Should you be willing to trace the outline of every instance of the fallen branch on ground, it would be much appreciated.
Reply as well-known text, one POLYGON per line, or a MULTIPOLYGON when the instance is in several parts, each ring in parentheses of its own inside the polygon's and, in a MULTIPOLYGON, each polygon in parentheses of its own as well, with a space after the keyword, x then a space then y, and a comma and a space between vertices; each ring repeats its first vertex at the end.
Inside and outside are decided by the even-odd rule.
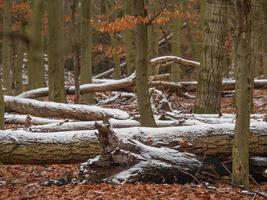
POLYGON ((46 102, 29 99, 14 97, 9 96, 5 96, 4 98, 6 110, 15 112, 23 114, 27 114, 34 115, 40 117, 47 117, 60 118, 73 119, 85 121, 96 120, 101 120, 105 117, 119 119, 127 119, 130 117, 128 113, 124 111, 118 109, 114 109, 104 108, 98 106, 78 105, 51 102, 46 102))

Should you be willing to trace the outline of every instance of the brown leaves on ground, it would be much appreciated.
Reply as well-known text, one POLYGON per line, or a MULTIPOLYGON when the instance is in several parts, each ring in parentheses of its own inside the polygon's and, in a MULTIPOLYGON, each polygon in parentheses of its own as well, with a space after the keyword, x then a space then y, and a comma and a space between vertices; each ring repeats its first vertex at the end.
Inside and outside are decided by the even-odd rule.
MULTIPOLYGON (((134 200, 132 199, 141 200, 145 199, 152 200, 156 199, 169 200, 182 200, 186 199, 199 200, 205 200, 214 199, 218 200, 237 199, 252 199, 254 194, 245 194, 241 189, 232 187, 224 184, 217 184, 214 186, 210 186, 190 184, 183 185, 173 184, 130 184, 118 185, 104 184, 76 185, 67 185, 60 187, 54 186, 50 187, 42 186, 42 183, 49 178, 54 179, 61 178, 69 174, 76 176, 80 165, 50 165, 46 166, 34 165, 7 165, 0 167, 0 199, 10 200, 17 199, 23 200, 30 199, 47 199, 51 200, 56 199, 83 199, 102 200, 125 199, 134 200)), ((262 184, 261 189, 267 191, 267 185, 262 184)), ((257 195, 255 199, 264 199, 257 195)), ((256 188, 254 185, 254 189, 256 192, 256 188)))

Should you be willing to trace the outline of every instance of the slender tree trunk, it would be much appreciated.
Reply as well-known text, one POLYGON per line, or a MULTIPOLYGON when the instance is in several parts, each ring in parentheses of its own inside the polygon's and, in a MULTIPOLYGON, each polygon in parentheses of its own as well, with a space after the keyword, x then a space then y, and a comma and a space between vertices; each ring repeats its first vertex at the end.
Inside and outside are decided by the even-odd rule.
POLYGON ((224 48, 225 36, 226 36, 225 32, 226 14, 228 1, 224 0, 205 1, 205 9, 204 22, 204 43, 202 55, 201 66, 198 73, 198 84, 196 102, 194 112, 199 113, 219 113, 221 106, 222 77, 225 53, 224 48))
MULTIPOLYGON (((150 102, 150 97, 148 87, 148 48, 147 25, 142 23, 141 23, 136 26, 136 80, 137 98, 138 102, 138 106, 140 114, 140 119, 143 126, 152 126, 150 127, 156 126, 150 102)), ((135 3, 135 11, 137 16, 145 17, 147 16, 146 11, 144 7, 144 0, 136 0, 135 3)))
POLYGON ((264 51, 263 56, 263 74, 264 78, 267 78, 267 39, 266 35, 267 29, 267 1, 265 0, 262 1, 262 5, 264 16, 264 23, 263 30, 262 30, 264 35, 263 36, 263 53, 264 51))
MULTIPOLYGON (((121 79, 122 75, 121 72, 120 61, 120 57, 118 53, 116 51, 113 56, 114 66, 114 79, 121 79)), ((117 33, 114 33, 111 37, 112 46, 115 50, 118 46, 118 38, 117 33)))
POLYGON ((0 77, 0 129, 4 129, 4 107, 5 107, 4 103, 4 99, 2 87, 2 83, 1 76, 0 77))
MULTIPOLYGON (((181 56, 181 28, 182 22, 181 18, 174 18, 173 20, 172 18, 171 25, 173 34, 171 44, 171 54, 174 56, 181 56)), ((171 66, 171 81, 176 82, 176 81, 180 81, 183 75, 184 68, 181 65, 174 63, 171 66)), ((181 9, 181 5, 179 6, 181 9)), ((183 3, 179 3, 181 4, 183 3)))
POLYGON ((234 52, 236 57, 237 71, 236 80, 236 98, 237 116, 235 130, 235 136, 233 150, 232 155, 233 159, 232 170, 232 182, 235 184, 242 185, 248 188, 249 184, 249 140, 250 132, 249 128, 250 124, 251 100, 252 90, 252 84, 253 80, 251 74, 253 70, 254 63, 253 62, 254 50, 252 45, 253 41, 252 42, 253 16, 253 5, 251 5, 257 1, 254 0, 235 0, 235 20, 237 25, 235 33, 236 33, 236 52, 234 52))
MULTIPOLYGON (((156 24, 151 23, 147 28, 148 36, 148 56, 149 60, 158 56, 158 52, 159 46, 158 42, 159 38, 159 26, 156 24)), ((159 2, 155 0, 147 0, 148 2, 148 11, 150 18, 156 15, 158 11, 156 8, 155 4, 159 2)), ((156 67, 149 67, 149 75, 154 75, 158 74, 158 68, 156 67)))
MULTIPOLYGON (((128 75, 132 74, 135 70, 135 64, 136 50, 135 37, 135 33, 134 29, 126 29, 124 32, 124 41, 126 46, 127 52, 126 57, 127 69, 127 73, 128 75)), ((134 1, 132 0, 124 0, 124 9, 125 15, 133 16, 134 12, 133 5, 134 7, 134 1)))
MULTIPOLYGON (((81 84, 92 83, 92 28, 90 23, 91 15, 91 0, 81 0, 81 51, 81 84)), ((94 98, 93 94, 86 94, 81 96, 81 101, 85 103, 94 104, 94 98)))
POLYGON ((12 0, 6 0, 4 1, 3 18, 3 33, 2 48, 2 58, 3 78, 3 87, 7 90, 6 93, 10 94, 11 92, 11 40, 9 36, 11 29, 11 16, 12 0))
POLYGON ((42 0, 34 0, 33 3, 33 14, 30 27, 30 43, 28 55, 28 89, 30 90, 43 87, 45 82, 44 79, 44 70, 43 49, 43 40, 42 31, 43 23, 44 5, 44 1, 42 0))
POLYGON ((22 79, 22 70, 24 54, 24 44, 22 41, 18 40, 15 45, 15 55, 16 53, 15 59, 13 71, 13 75, 12 92, 13 95, 18 95, 22 93, 23 92, 22 79))
POLYGON ((66 97, 64 87, 64 47, 64 21, 63 0, 47 0, 48 16, 48 56, 49 56, 48 60, 49 70, 49 100, 57 102, 66 102, 66 97))

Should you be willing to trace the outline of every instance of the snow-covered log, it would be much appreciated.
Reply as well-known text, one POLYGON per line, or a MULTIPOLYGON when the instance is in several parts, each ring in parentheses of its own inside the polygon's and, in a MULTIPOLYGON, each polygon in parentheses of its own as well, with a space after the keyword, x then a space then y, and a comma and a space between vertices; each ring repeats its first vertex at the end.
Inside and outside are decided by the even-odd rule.
MULTIPOLYGON (((186 81, 184 82, 178 82, 178 84, 179 84, 188 91, 194 92, 196 89, 197 85, 197 81, 186 81)), ((262 89, 267 88, 267 79, 257 79, 255 80, 254 81, 254 88, 257 89, 262 89)), ((235 88, 235 80, 223 80, 223 90, 234 90, 235 88)))
POLYGON ((130 117, 128 113, 124 111, 118 109, 114 109, 104 108, 98 106, 78 105, 51 102, 46 102, 29 99, 21 98, 17 97, 5 96, 4 98, 6 110, 15 112, 23 114, 29 114, 34 115, 40 117, 50 117, 61 118, 81 120, 83 121, 90 120, 100 120, 105 117, 119 119, 127 119, 130 117))
POLYGON ((55 119, 44 118, 31 116, 32 115, 24 115, 12 114, 8 114, 6 113, 4 117, 5 121, 5 124, 15 124, 32 125, 44 125, 53 123, 60 124, 66 122, 65 120, 55 119))
MULTIPOLYGON (((157 127, 167 127, 184 126, 203 125, 208 124, 206 125, 216 124, 231 123, 235 123, 235 115, 227 114, 221 117, 214 115, 202 115, 200 114, 195 116, 193 115, 185 114, 182 118, 182 116, 173 120, 156 120, 157 127)), ((45 124, 46 125, 39 125, 30 127, 29 130, 33 132, 55 132, 66 131, 95 130, 95 121, 70 122, 67 121, 61 122, 45 124)), ((135 120, 123 120, 109 119, 110 125, 114 128, 121 128, 140 127, 141 123, 135 120)), ((251 123, 259 122, 263 122, 263 115, 251 115, 251 123)), ((100 121, 96 122, 100 124, 104 124, 100 121)))
MULTIPOLYGON (((93 182, 99 182, 124 183, 143 182, 166 183, 182 183, 195 181, 201 179, 218 178, 221 176, 230 175, 226 169, 225 170, 218 160, 206 157, 206 155, 198 156, 188 153, 178 151, 170 148, 162 147, 152 147, 142 143, 135 139, 131 139, 119 138, 117 133, 112 130, 109 125, 105 125, 95 124, 98 131, 97 135, 100 145, 100 155, 82 164, 80 170, 80 174, 82 178, 90 183, 93 182)), ((254 177, 258 176, 266 180, 262 175, 267 165, 266 158, 260 159, 261 163, 255 161, 260 161, 257 157, 250 160, 251 168, 250 172, 254 177)))
POLYGON ((200 65, 200 63, 195 61, 184 59, 180 57, 174 56, 162 56, 160 57, 154 58, 150 60, 150 63, 153 65, 162 64, 169 63, 167 64, 175 63, 180 64, 184 66, 193 67, 199 67, 200 65))
MULTIPOLYGON (((33 126, 29 128, 30 131, 35 132, 54 132, 69 131, 94 130, 95 128, 95 123, 102 124, 104 123, 101 121, 84 121, 82 122, 66 122, 54 123, 43 125, 33 126)), ((110 125, 114 128, 123 128, 136 127, 140 127, 141 123, 135 120, 123 120, 109 119, 109 121, 110 125)), ((157 120, 156 122, 158 127, 166 127, 183 125, 187 124, 187 123, 171 120, 157 120)), ((201 124, 201 122, 198 123, 201 124)))
MULTIPOLYGON (((37 163, 41 164, 48 163, 70 163, 84 161, 100 153, 97 138, 94 130, 56 132, 46 133, 35 133, 23 130, 6 130, 0 132, 0 162, 17 164, 26 163, 37 163)), ((227 156, 231 155, 233 138, 234 138, 234 124, 225 123, 223 124, 199 125, 178 127, 150 128, 138 127, 113 129, 120 139, 134 139, 146 145, 157 147, 166 147, 173 148, 182 152, 187 152, 199 155, 215 156, 219 155, 223 156, 227 156)), ((250 155, 267 155, 267 122, 256 122, 251 124, 250 155)))

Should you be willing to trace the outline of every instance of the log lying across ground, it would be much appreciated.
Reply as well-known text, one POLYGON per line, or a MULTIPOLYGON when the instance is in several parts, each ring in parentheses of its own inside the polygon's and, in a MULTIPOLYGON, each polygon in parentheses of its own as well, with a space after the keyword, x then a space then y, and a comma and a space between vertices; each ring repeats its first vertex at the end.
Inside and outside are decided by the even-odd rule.
POLYGON ((51 102, 46 102, 29 99, 14 97, 9 96, 5 96, 4 98, 6 110, 23 114, 29 114, 34 115, 40 117, 48 117, 61 118, 81 120, 83 121, 88 120, 88 121, 93 120, 101 120, 105 117, 119 119, 127 119, 130 117, 128 113, 124 111, 118 109, 114 109, 104 108, 98 106, 78 105, 51 102))
MULTIPOLYGON (((117 90, 130 88, 135 86, 135 82, 134 79, 130 78, 125 78, 125 79, 110 81, 102 83, 96 84, 94 83, 81 85, 80 90, 80 94, 99 92, 113 91, 117 90)), ((168 88, 173 89, 179 92, 180 91, 187 91, 194 92, 196 89, 197 83, 196 81, 180 82, 176 83, 174 82, 160 81, 156 79, 151 79, 153 80, 149 82, 151 87, 157 87, 165 89, 168 88)), ((17 97, 26 98, 37 98, 44 97, 48 96, 48 88, 38 88, 40 89, 36 89, 25 92, 17 96, 17 97)), ((267 88, 267 82, 266 78, 261 80, 255 80, 254 83, 254 88, 256 89, 260 89, 267 88)), ((223 81, 223 89, 226 90, 234 90, 235 86, 235 80, 228 81, 227 79, 227 81, 223 81)), ((67 88, 66 89, 66 94, 70 95, 74 95, 75 91, 75 87, 69 87, 67 88)))
MULTIPOLYGON (((158 127, 185 126, 200 125, 209 124, 207 125, 214 124, 231 123, 235 122, 235 115, 231 114, 225 114, 220 117, 214 114, 195 114, 197 115, 189 114, 182 114, 184 115, 177 116, 173 115, 174 120, 156 120, 157 125, 158 127)), ((66 131, 73 130, 71 131, 90 130, 95 130, 95 121, 72 122, 64 121, 66 122, 62 122, 51 123, 43 125, 39 125, 30 127, 29 130, 33 132, 55 132, 66 131)), ((109 122, 112 128, 117 128, 141 127, 141 123, 135 120, 123 120, 109 119, 109 122)), ((251 123, 259 122, 263 122, 264 115, 257 114, 255 115, 251 115, 251 123)), ((96 122, 100 124, 104 124, 100 121, 96 122)))
POLYGON ((15 124, 32 125, 44 125, 53 123, 54 124, 61 124, 67 121, 60 119, 51 119, 47 118, 35 117, 30 115, 26 115, 10 114, 5 113, 4 120, 5 120, 5 124, 15 124))
MULTIPOLYGON (((22 164, 33 163, 38 164, 61 163, 69 163, 82 162, 99 154, 99 146, 97 138, 95 134, 95 130, 76 131, 43 133, 34 133, 22 130, 6 130, 0 132, 0 162, 7 164, 22 164)), ((150 128, 138 127, 114 129, 119 138, 128 139, 134 139, 147 145, 157 147, 169 147, 184 152, 194 153, 198 155, 217 156, 231 156, 234 133, 234 123, 223 123, 225 124, 198 125, 190 126, 159 128, 150 128)), ((267 155, 267 122, 256 122, 251 124, 250 155, 267 155)))
MULTIPOLYGON (((222 164, 215 160, 211 161, 205 156, 196 156, 196 155, 184 152, 180 152, 174 149, 163 147, 153 147, 144 144, 135 139, 129 139, 119 138, 117 133, 112 130, 109 125, 105 125, 95 124, 98 131, 97 135, 100 145, 101 155, 89 160, 81 165, 80 173, 83 181, 88 181, 89 183, 96 182, 126 183, 143 182, 166 183, 183 183, 197 181, 200 179, 208 180, 210 178, 219 178, 226 175, 230 176, 228 170, 224 169, 222 164)), ((264 175, 267 165, 266 158, 261 159, 255 157, 250 160, 250 173, 255 178, 259 178, 263 181, 267 179, 264 175)))

